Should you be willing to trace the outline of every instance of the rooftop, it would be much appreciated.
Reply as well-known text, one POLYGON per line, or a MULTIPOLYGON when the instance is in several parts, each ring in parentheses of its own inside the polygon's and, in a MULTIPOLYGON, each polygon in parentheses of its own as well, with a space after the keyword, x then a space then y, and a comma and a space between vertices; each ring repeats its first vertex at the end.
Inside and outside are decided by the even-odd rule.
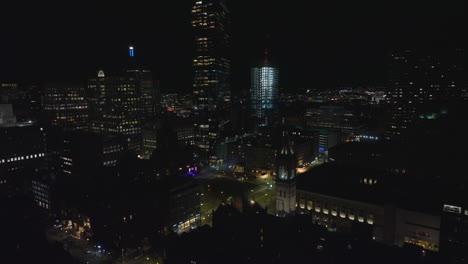
POLYGON ((297 189, 335 197, 378 205, 393 204, 401 208, 410 209, 433 214, 440 212, 441 205, 440 188, 440 183, 435 181, 423 181, 410 175, 397 176, 387 173, 383 170, 379 169, 338 166, 332 163, 326 163, 297 176, 297 189), (376 184, 372 185, 361 183, 364 178, 377 180, 376 184))

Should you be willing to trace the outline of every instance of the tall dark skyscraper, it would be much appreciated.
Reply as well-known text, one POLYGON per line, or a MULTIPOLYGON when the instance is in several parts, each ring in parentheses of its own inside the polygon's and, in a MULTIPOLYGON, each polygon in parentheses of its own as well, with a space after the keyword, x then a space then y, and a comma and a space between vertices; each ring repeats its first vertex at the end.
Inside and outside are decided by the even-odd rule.
POLYGON ((425 52, 412 50, 408 50, 393 52, 390 57, 389 81, 388 86, 389 90, 387 100, 392 110, 391 117, 386 133, 386 138, 389 139, 400 137, 404 138, 407 131, 414 123, 417 118, 425 118, 432 119, 443 113, 443 106, 447 106, 451 101, 457 99, 461 96, 463 88, 463 50, 457 49, 448 50, 425 52))
POLYGON ((226 98, 230 96, 230 60, 228 55, 229 39, 229 35, 228 31, 230 19, 228 10, 225 1, 221 0, 196 0, 192 9, 192 26, 194 30, 195 50, 193 61, 194 76, 193 87, 193 92, 195 97, 194 104, 196 109, 214 108, 220 104, 226 98))
POLYGON ((278 81, 278 69, 270 64, 268 56, 268 52, 266 49, 265 54, 265 60, 262 66, 252 68, 251 73, 251 106, 255 120, 256 129, 268 126, 272 124, 274 119, 274 115, 277 108, 277 103, 279 94, 278 81))

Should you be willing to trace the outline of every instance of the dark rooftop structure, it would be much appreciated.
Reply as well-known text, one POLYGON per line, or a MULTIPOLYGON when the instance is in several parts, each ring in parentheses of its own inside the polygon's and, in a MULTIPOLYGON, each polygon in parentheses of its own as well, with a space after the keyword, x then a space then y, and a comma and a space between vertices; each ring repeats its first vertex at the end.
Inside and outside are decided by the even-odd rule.
POLYGON ((332 163, 328 163, 312 169, 297 176, 297 189, 346 199, 359 201, 379 205, 392 204, 403 208, 419 210, 437 215, 440 209, 441 199, 438 189, 440 186, 438 182, 422 182, 411 177, 411 175, 396 175, 385 170, 372 168, 360 168, 344 166, 338 166, 332 163))

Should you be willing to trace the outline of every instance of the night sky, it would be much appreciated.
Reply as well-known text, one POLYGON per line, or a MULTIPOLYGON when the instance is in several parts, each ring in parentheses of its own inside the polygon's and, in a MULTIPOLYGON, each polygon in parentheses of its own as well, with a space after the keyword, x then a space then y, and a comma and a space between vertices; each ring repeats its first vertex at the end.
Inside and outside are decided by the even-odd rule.
MULTIPOLYGON (((386 6, 380 1, 361 3, 354 1, 300 1, 236 0, 231 2, 231 15, 232 74, 234 90, 248 89, 250 66, 257 60, 262 58, 266 33, 271 35, 271 52, 279 67, 282 88, 291 90, 299 88, 331 88, 337 85, 370 84, 383 84, 385 77, 385 59, 390 49, 399 48, 456 46, 465 48, 466 22, 463 16, 466 9, 464 1, 439 1, 439 5, 427 0, 401 4, 391 0, 386 6)), ((40 1, 2 4, 1 29, 0 81, 83 81, 94 75, 99 67, 116 72, 125 64, 128 43, 134 43, 137 57, 155 73, 155 79, 160 79, 164 90, 169 89, 191 91, 192 34, 190 24, 190 12, 192 1, 155 0, 151 1, 121 1, 86 3, 79 1, 65 1, 54 3, 40 1)))

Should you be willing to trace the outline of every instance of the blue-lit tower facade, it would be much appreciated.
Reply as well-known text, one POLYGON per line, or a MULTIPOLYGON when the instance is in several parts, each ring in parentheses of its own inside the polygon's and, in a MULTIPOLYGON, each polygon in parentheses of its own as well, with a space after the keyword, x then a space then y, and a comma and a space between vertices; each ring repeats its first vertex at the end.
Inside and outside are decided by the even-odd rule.
POLYGON ((255 128, 258 129, 272 125, 274 120, 275 114, 277 111, 277 105, 279 93, 279 83, 278 79, 279 73, 278 68, 271 65, 268 59, 268 51, 265 52, 266 57, 264 63, 261 67, 253 67, 251 71, 251 106, 253 115, 255 119, 255 128))

